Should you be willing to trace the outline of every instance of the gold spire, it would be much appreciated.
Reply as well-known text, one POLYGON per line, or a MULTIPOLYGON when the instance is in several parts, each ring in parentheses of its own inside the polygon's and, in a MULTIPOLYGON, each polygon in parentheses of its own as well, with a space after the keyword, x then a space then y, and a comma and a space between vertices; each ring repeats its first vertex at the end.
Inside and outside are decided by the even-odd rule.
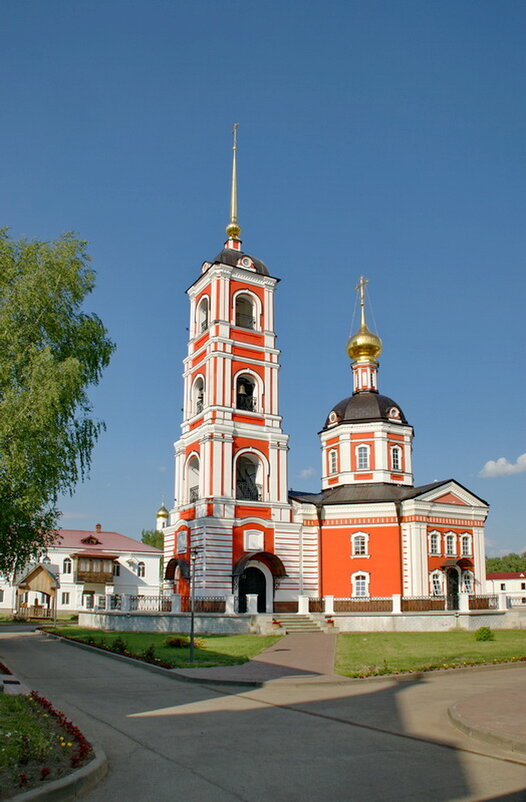
POLYGON ((358 331, 348 339, 346 349, 348 354, 351 359, 361 361, 372 360, 376 361, 382 350, 382 342, 380 338, 369 330, 367 326, 365 308, 365 287, 368 281, 361 275, 359 283, 355 289, 359 292, 360 302, 360 327, 358 331))
POLYGON ((235 123, 233 127, 233 139, 232 174, 231 197, 230 222, 226 228, 226 233, 230 239, 238 240, 241 230, 237 220, 237 166, 236 162, 237 152, 237 131, 239 124, 235 123))

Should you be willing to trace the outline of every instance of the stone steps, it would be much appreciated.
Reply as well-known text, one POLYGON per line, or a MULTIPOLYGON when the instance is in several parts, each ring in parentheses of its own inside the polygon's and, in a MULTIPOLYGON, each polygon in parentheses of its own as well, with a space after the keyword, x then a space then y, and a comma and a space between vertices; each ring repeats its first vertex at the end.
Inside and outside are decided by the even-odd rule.
POLYGON ((275 612, 274 618, 281 623, 283 630, 287 633, 318 633, 325 631, 321 626, 308 615, 304 614, 286 613, 280 614, 275 612))

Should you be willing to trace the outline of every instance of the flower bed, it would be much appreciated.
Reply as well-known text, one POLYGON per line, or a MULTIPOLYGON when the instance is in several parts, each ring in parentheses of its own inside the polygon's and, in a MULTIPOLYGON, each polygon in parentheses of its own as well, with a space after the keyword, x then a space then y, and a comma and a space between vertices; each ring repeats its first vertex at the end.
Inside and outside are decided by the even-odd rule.
POLYGON ((46 699, 35 692, 26 695, 0 696, 0 799, 8 799, 20 792, 40 785, 50 780, 56 780, 85 764, 93 755, 92 747, 81 731, 46 699))

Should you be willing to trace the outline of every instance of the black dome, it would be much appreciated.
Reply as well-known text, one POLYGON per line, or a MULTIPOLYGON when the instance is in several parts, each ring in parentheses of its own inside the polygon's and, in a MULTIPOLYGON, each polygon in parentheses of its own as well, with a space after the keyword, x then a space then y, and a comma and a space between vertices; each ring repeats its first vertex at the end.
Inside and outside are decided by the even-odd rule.
POLYGON ((216 256, 212 263, 214 264, 219 263, 226 264, 230 266, 235 266, 243 268, 243 265, 238 263, 244 257, 248 257, 254 265, 255 272, 266 276, 270 275, 266 265, 260 260, 253 256, 237 250, 225 248, 216 256))
POLYGON ((374 392, 367 391, 356 393, 348 398, 344 399, 334 406, 326 420, 323 428, 325 429, 336 423, 376 420, 383 420, 390 421, 397 420, 404 424, 408 423, 402 410, 397 403, 388 397, 374 392))

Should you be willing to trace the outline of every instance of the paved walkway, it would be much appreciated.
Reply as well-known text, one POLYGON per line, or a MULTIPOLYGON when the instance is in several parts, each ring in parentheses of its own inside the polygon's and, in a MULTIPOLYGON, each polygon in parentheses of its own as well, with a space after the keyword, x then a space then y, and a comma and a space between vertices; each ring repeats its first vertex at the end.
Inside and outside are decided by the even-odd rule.
POLYGON ((326 639, 309 660, 309 671, 297 674, 295 636, 288 636, 275 645, 288 651, 268 650, 265 660, 258 659, 258 671, 277 669, 281 676, 253 688, 215 685, 212 679, 181 683, 176 674, 113 658, 106 654, 30 633, 0 634, 0 658, 25 684, 46 696, 106 752, 111 767, 107 778, 86 797, 87 802, 105 802, 109 799, 168 802, 179 796, 190 802, 318 802, 376 802, 479 802, 483 800, 525 801, 526 756, 505 750, 499 745, 475 741, 448 721, 447 709, 471 693, 490 699, 502 693, 523 693, 526 678, 525 667, 430 673, 417 677, 322 681, 323 660, 329 659, 326 639))

